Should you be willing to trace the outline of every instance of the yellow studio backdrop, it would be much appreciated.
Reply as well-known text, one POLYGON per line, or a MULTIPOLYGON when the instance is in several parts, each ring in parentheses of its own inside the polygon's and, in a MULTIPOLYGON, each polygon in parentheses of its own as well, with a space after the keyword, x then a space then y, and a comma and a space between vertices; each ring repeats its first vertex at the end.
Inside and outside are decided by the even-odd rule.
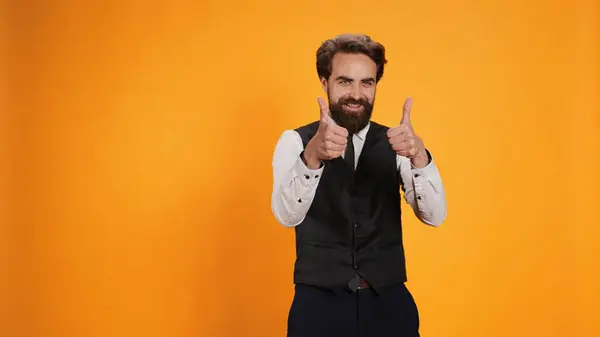
POLYGON ((2 8, 2 144, 1 183, 2 258, 0 335, 10 337, 175 337, 284 336, 293 289, 294 232, 277 224, 270 209, 272 151, 281 132, 318 119, 317 95, 322 95, 315 68, 315 51, 322 40, 344 32, 365 32, 386 45, 389 63, 378 91, 374 120, 388 125, 399 124, 404 97, 413 96, 413 125, 432 152, 446 185, 449 211, 447 221, 437 230, 419 223, 409 211, 404 215, 409 285, 420 309, 422 337, 529 336, 600 337, 600 227, 599 6, 597 1, 375 1, 313 1, 288 3, 283 1, 31 1, 6 2, 2 8))

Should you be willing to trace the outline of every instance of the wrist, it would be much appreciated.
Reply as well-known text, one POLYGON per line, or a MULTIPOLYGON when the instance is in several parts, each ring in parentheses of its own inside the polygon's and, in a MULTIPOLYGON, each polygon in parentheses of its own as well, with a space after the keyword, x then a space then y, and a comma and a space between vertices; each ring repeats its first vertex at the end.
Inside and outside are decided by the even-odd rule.
POLYGON ((411 162, 414 167, 418 168, 422 168, 428 165, 430 161, 429 155, 428 154, 426 150, 425 149, 421 151, 417 154, 417 155, 412 158, 411 157, 411 162))
POLYGON ((313 151, 307 145, 307 147, 301 156, 304 163, 308 168, 312 170, 316 170, 320 168, 321 164, 321 162, 317 157, 313 151))

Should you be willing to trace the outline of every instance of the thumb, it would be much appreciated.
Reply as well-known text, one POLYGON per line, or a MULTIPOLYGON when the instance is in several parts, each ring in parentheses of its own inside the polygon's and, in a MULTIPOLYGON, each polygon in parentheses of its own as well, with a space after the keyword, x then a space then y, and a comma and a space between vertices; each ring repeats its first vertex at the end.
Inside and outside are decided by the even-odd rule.
POLYGON ((410 126, 411 124, 410 116, 412 104, 412 98, 408 97, 405 102, 403 108, 403 112, 402 116, 401 123, 402 124, 410 126))
POLYGON ((318 97, 317 99, 319 104, 320 110, 320 120, 324 122, 331 122, 332 120, 330 114, 329 109, 325 101, 322 97, 318 97))

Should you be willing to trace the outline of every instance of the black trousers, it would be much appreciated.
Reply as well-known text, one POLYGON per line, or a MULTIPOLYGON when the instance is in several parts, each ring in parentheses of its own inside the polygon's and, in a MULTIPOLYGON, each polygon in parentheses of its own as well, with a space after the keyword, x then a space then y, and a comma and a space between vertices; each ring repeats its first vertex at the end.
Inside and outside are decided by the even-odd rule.
POLYGON ((301 284, 296 284, 295 291, 288 318, 288 326, 287 337, 419 337, 419 316, 417 307, 413 297, 403 283, 382 289, 378 289, 376 294, 372 289, 364 289, 356 292, 340 291, 334 291, 301 284))

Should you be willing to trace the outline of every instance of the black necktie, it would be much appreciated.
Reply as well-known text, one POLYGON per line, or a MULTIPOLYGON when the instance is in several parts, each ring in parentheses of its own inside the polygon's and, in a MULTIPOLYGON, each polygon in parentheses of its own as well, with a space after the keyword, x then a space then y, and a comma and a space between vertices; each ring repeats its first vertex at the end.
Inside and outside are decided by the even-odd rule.
POLYGON ((344 158, 346 162, 349 166, 352 172, 354 172, 355 168, 355 160, 354 147, 352 139, 352 134, 349 134, 347 141, 347 144, 345 152, 344 158))

